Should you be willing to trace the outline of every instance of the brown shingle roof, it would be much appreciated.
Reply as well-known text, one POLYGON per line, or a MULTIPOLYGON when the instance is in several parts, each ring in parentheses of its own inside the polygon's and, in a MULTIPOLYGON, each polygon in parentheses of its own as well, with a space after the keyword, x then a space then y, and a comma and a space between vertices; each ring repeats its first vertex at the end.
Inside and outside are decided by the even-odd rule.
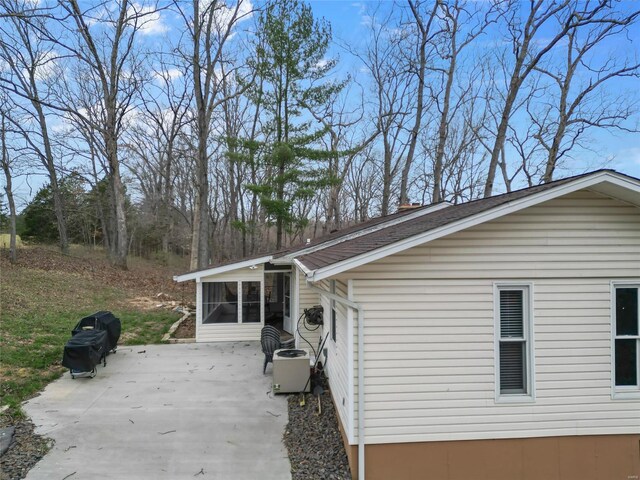
POLYGON ((380 225, 393 220, 399 219, 410 214, 421 211, 427 208, 431 208, 439 204, 435 203, 427 205, 393 213, 385 216, 376 217, 361 223, 347 227, 341 229, 314 239, 310 242, 302 245, 292 246, 274 253, 274 258, 277 258, 289 255, 299 251, 331 241, 337 240, 343 237, 354 234, 360 231, 380 225))
POLYGON ((452 206, 385 228, 325 248, 296 258, 310 270, 316 270, 372 251, 466 218, 522 198, 551 189, 583 177, 592 175, 597 172, 591 172, 587 174, 572 177, 504 194, 452 206))

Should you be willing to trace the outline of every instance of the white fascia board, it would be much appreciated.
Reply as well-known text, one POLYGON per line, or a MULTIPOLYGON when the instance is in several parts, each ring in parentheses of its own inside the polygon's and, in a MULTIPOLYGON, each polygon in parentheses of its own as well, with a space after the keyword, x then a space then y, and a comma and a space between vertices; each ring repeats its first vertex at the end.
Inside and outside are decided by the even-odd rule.
POLYGON ((313 283, 386 257, 434 240, 523 209, 583 189, 607 182, 615 184, 628 190, 640 192, 640 183, 619 175, 613 172, 600 172, 593 175, 587 176, 545 191, 518 199, 472 216, 417 235, 337 263, 311 271, 306 276, 313 283))
POLYGON ((298 260, 294 258, 293 263, 298 269, 304 273, 307 278, 309 278, 313 273, 312 271, 307 268, 303 263, 298 260))
POLYGON ((217 267, 199 271, 187 273, 182 275, 173 276, 174 281, 181 282, 192 280, 196 280, 198 281, 203 277, 219 274, 235 270, 269 262, 273 256, 266 256, 217 267))
POLYGON ((627 202, 640 207, 640 183, 629 178, 611 175, 611 178, 607 178, 606 181, 594 186, 591 190, 613 198, 627 202))
POLYGON ((414 212, 410 213, 393 220, 382 222, 374 226, 353 232, 352 234, 346 235, 293 252, 290 254, 274 259, 272 263, 277 264, 284 263, 289 264, 297 257, 318 251, 343 242, 386 228, 423 216, 453 205, 449 202, 441 202, 431 207, 421 208, 414 212))

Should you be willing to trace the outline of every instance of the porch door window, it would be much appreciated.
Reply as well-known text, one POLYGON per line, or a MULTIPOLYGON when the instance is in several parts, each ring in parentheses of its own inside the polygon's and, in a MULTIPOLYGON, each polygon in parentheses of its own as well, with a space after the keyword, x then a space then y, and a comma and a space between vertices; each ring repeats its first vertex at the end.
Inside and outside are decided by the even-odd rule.
POLYGON ((291 275, 286 272, 283 276, 283 311, 285 319, 291 317, 291 275))
POLYGON ((261 320, 260 281, 249 281, 247 282, 241 282, 242 288, 242 323, 259 323, 261 320))

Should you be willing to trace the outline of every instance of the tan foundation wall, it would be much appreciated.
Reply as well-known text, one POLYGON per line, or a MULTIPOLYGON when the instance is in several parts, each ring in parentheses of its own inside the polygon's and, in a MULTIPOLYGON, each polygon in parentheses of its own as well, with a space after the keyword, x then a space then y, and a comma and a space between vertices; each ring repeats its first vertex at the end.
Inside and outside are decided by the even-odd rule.
MULTIPOLYGON (((515 439, 408 443, 367 445, 365 450, 366 466, 366 480, 585 480, 640 480, 640 435, 601 435, 597 436, 575 436, 515 439)), ((357 446, 348 446, 341 426, 353 479, 357 478, 357 446)))

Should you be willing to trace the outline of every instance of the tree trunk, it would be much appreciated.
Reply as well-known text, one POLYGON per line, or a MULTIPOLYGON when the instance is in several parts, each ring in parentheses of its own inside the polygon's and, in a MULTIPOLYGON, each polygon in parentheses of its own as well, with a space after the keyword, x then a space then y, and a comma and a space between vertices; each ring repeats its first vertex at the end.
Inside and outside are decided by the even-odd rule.
MULTIPOLYGON (((37 113, 44 149, 44 158, 41 159, 47 171, 49 178, 51 190, 54 202, 54 207, 59 237, 59 244, 60 248, 63 253, 68 253, 69 249, 65 214, 64 207, 54 163, 52 150, 45 116, 37 94, 31 102, 37 113)), ((35 78, 31 78, 32 84, 35 92, 35 78)))
POLYGON ((400 195, 400 204, 404 204, 409 202, 408 191, 408 180, 415 153, 418 137, 420 130, 424 107, 424 95, 426 62, 426 49, 432 20, 436 13, 439 3, 437 0, 433 6, 433 10, 426 25, 424 25, 415 5, 411 1, 409 4, 420 33, 420 48, 419 55, 417 96, 416 105, 416 113, 414 125, 411 131, 409 148, 403 169, 401 174, 400 195))
POLYGON ((1 134, 2 134, 1 142, 2 150, 2 167, 4 172, 6 183, 4 189, 6 193, 9 206, 10 216, 10 236, 9 259, 11 263, 15 263, 17 259, 16 242, 16 209, 13 195, 11 169, 10 169, 5 133, 4 122, 3 122, 1 134))
POLYGON ((500 156, 505 143, 507 130, 509 123, 512 110, 515 103, 520 86, 522 82, 518 74, 519 68, 518 66, 512 76, 507 93, 505 104, 502 111, 501 118, 497 131, 496 136, 492 150, 490 160, 484 192, 484 199, 492 195, 497 168, 500 161, 500 156))
POLYGON ((438 140, 434 162, 433 179, 434 184, 433 187, 432 202, 437 203, 443 201, 442 186, 444 155, 448 133, 450 103, 451 101, 451 94, 456 67, 457 48, 456 37, 457 27, 453 33, 451 41, 452 43, 452 52, 448 70, 444 96, 443 105, 438 132, 438 140))
POLYGON ((392 155, 388 141, 386 137, 389 132, 383 132, 384 137, 384 157, 383 186, 381 210, 381 215, 385 216, 389 213, 389 209, 391 186, 391 164, 392 160, 391 155, 392 155))
MULTIPOLYGON (((126 197, 119 169, 117 149, 117 142, 115 132, 108 131, 105 140, 106 151, 109 162, 115 221, 115 238, 113 252, 113 257, 110 259, 113 265, 124 270, 128 269, 127 268, 128 240, 126 218, 126 197)), ((107 124, 114 126, 116 122, 107 124)))
POLYGON ((195 199, 190 268, 194 270, 207 267, 209 261, 209 221, 208 198, 209 191, 208 184, 208 169, 205 132, 201 131, 199 134, 198 156, 196 170, 196 192, 195 199))

